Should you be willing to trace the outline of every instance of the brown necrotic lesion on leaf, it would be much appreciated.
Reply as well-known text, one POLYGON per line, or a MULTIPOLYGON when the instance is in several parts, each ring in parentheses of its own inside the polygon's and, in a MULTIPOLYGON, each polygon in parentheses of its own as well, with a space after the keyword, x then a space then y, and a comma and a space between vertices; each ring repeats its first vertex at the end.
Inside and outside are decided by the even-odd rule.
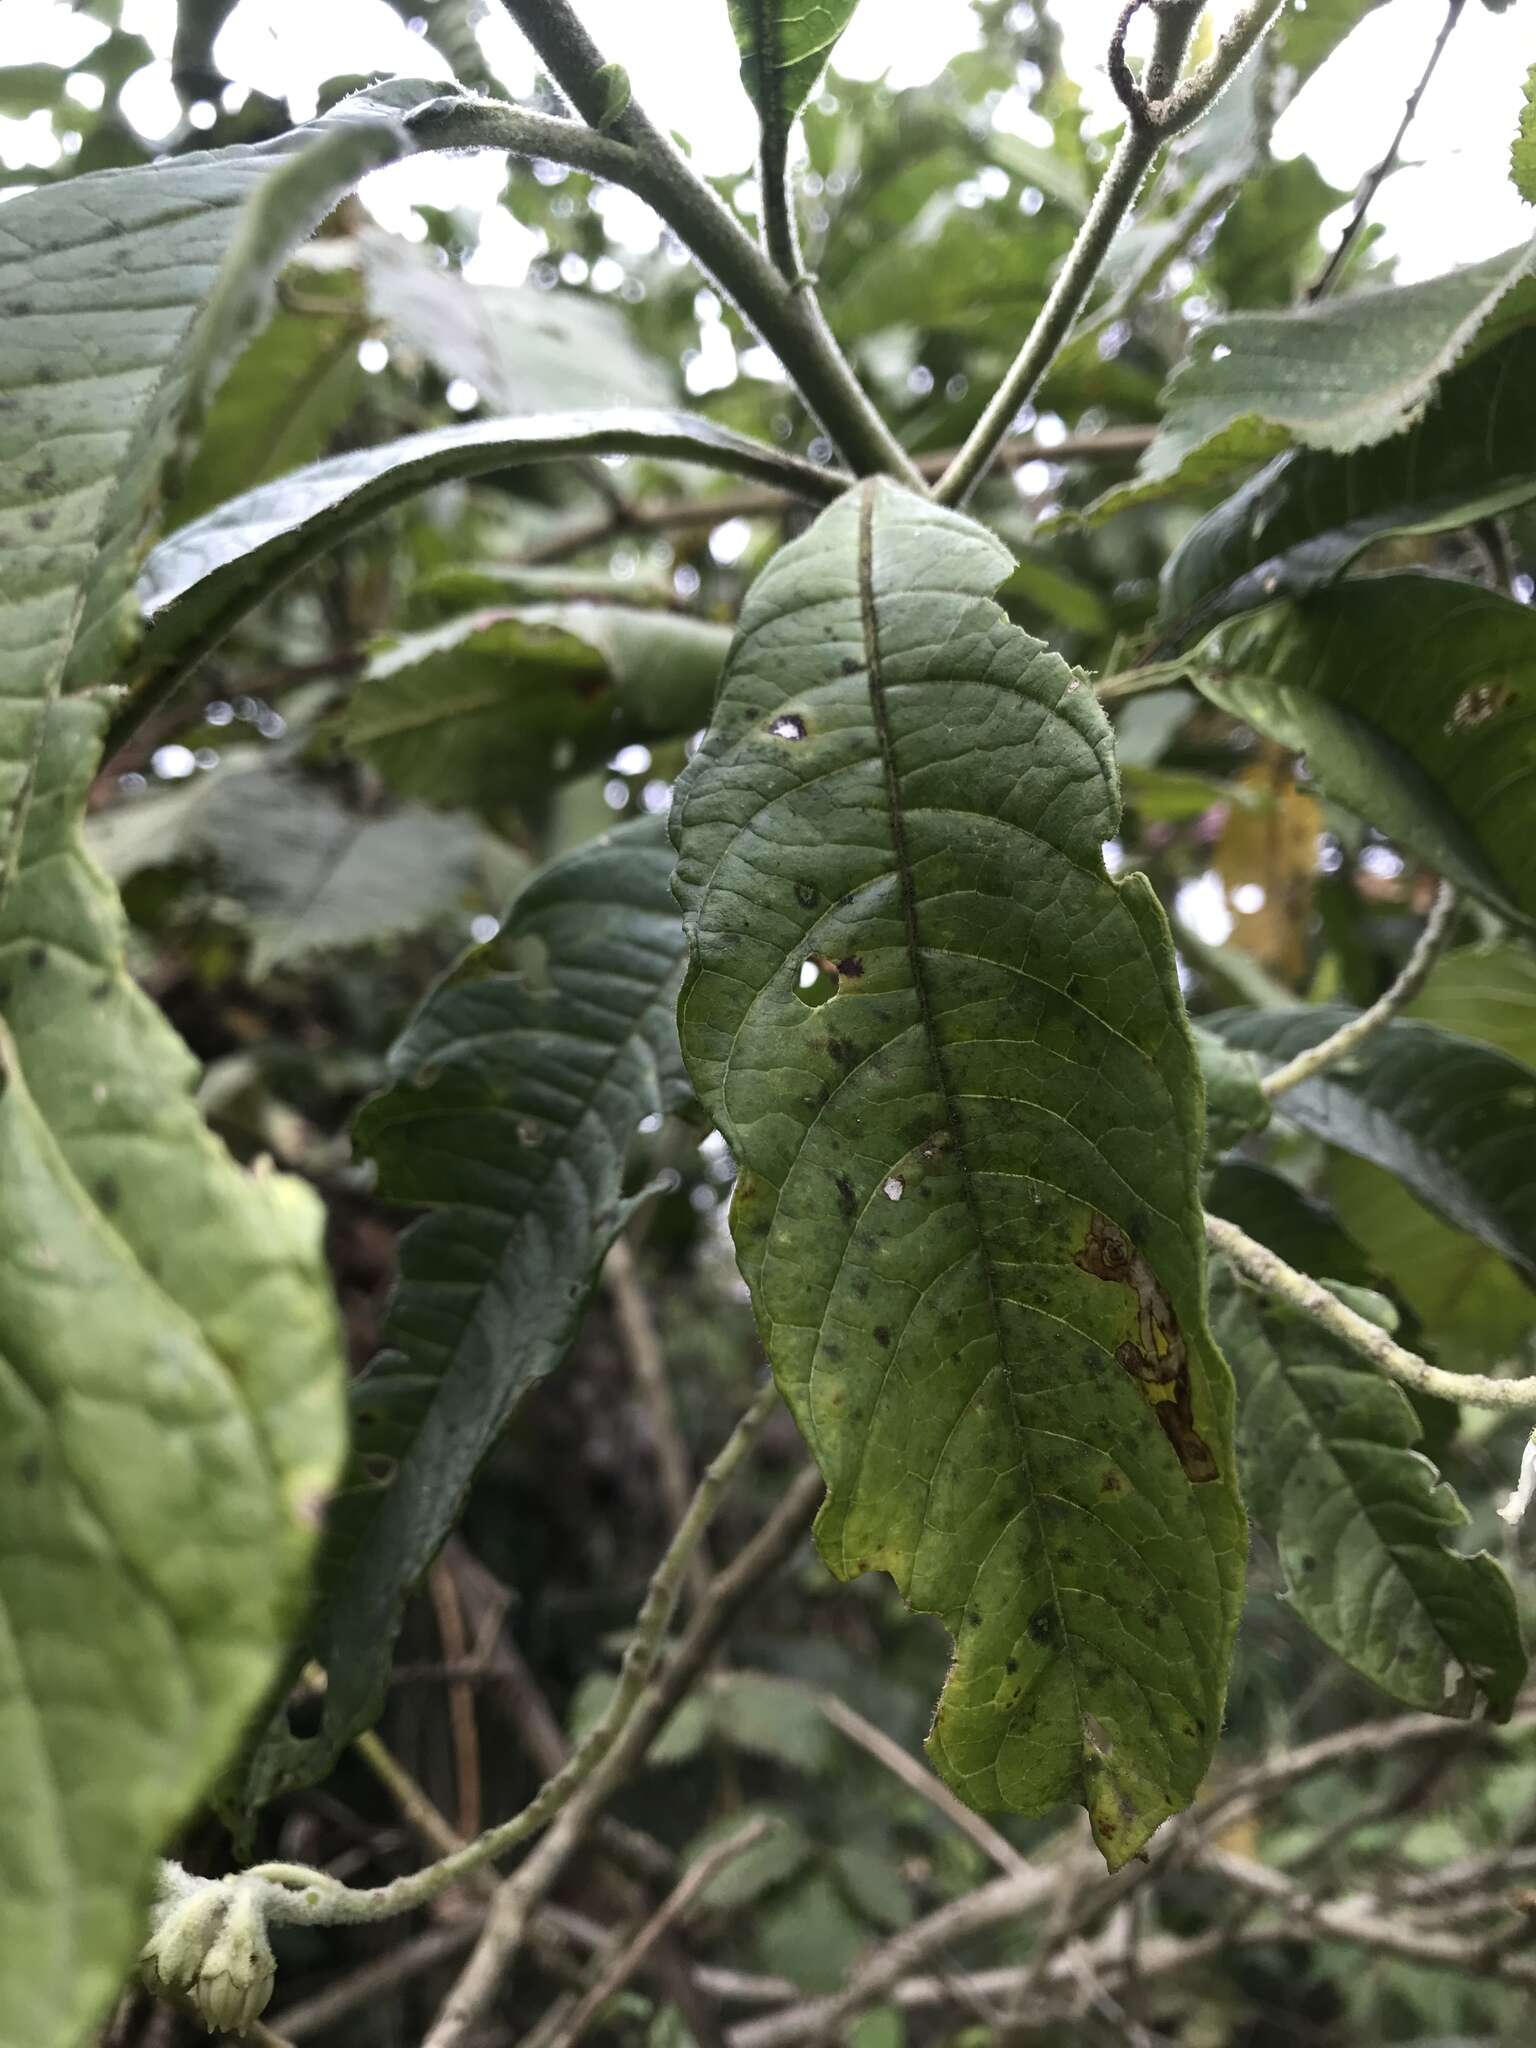
POLYGON ((1074 1255, 1074 1264, 1097 1279, 1126 1286, 1136 1300, 1137 1338, 1124 1340, 1115 1349, 1116 1360, 1136 1383, 1163 1430, 1187 1478, 1194 1484, 1213 1482, 1219 1475, 1214 1457, 1195 1427, 1187 1348, 1170 1300, 1147 1261, 1118 1226, 1095 1210, 1083 1247, 1074 1255))

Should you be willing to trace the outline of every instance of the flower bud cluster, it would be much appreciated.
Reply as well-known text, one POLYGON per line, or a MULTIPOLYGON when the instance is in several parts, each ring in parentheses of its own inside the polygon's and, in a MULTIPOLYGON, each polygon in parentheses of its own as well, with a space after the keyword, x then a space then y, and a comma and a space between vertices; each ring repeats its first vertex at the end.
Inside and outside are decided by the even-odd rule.
POLYGON ((201 2018, 209 2031, 243 2035, 264 2010, 274 1989, 275 1964, 268 1937, 260 1887, 237 1875, 217 1880, 195 1878, 173 1862, 162 1865, 161 1890, 152 1914, 152 1933, 140 1957, 141 1978, 149 1990, 201 2018))

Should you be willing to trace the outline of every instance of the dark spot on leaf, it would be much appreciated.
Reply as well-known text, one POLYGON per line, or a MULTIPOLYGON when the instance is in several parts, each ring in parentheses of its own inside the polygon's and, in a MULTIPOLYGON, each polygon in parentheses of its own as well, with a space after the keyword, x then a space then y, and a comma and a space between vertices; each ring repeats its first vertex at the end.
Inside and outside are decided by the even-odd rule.
POLYGON ((843 1174, 836 1174, 835 1179, 840 1211, 845 1219, 851 1219, 856 1210, 857 1202, 856 1192, 849 1178, 843 1174))
POLYGON ((839 665, 839 672, 846 677, 859 672, 861 665, 857 658, 850 655, 846 655, 841 658, 839 665))
POLYGON ((967 1611, 966 1618, 967 1624, 973 1628, 979 1628, 982 1624, 982 1616, 979 1610, 973 1607, 967 1611))
POLYGON ((52 463, 44 462, 33 470, 27 473, 23 480, 26 487, 31 490, 42 490, 54 481, 55 472, 52 463))
POLYGON ((875 1326, 872 1334, 877 1345, 883 1348, 889 1348, 891 1341, 891 1333, 886 1325, 875 1326))
POLYGON ((37 943, 29 949, 26 956, 27 964, 33 971, 39 971, 46 967, 48 958, 46 946, 37 943))
POLYGON ((397 1461, 393 1458, 379 1454, 369 1454, 362 1459, 363 1470, 368 1478, 378 1484, 387 1484, 393 1479, 398 1468, 397 1461))
POLYGON ((1125 1491, 1125 1482, 1122 1475, 1113 1468, 1108 1468, 1100 1478, 1099 1492, 1106 1494, 1119 1494, 1125 1491))
POLYGON ((842 979, 856 979, 862 977, 865 968, 861 956, 849 956, 836 962, 836 970, 842 979))
POLYGON ((797 901, 803 908, 810 909, 815 907, 819 899, 819 892, 813 883, 805 880, 795 882, 794 893, 797 901))
POLYGON ((1031 1616, 1027 1626, 1027 1632, 1033 1641, 1042 1645, 1051 1643, 1056 1637, 1058 1622, 1055 1606, 1047 1602, 1031 1616))
POLYGON ((860 1049, 849 1039, 839 1036, 833 1036, 828 1039, 827 1044, 828 1053, 837 1064, 845 1068, 850 1068, 858 1063, 860 1056, 860 1049))
POLYGON ((93 987, 91 991, 91 1000, 98 1002, 106 1000, 112 994, 113 984, 110 979, 105 979, 93 987))
POLYGON ((34 531, 43 532, 47 530, 52 523, 54 515, 51 510, 39 508, 29 513, 28 518, 28 524, 34 531))
POLYGON ((1011 1656, 1006 1662, 1005 1671, 1010 1675, 1016 1674, 1019 1668, 1019 1660, 1011 1656))
POLYGON ((110 1175, 102 1175, 95 1184, 94 1193, 99 1206, 105 1211, 110 1213, 119 1206, 121 1198, 121 1190, 115 1178, 110 1175))

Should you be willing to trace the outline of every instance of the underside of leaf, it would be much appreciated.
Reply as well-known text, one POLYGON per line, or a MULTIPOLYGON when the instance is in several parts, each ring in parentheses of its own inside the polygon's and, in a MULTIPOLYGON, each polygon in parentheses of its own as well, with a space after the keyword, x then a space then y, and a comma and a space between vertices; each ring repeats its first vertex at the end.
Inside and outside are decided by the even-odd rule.
POLYGON ((1162 912, 1142 877, 1111 882, 1100 853, 1119 816, 1107 724, 1081 679, 991 602, 1011 559, 983 529, 882 482, 850 492, 768 567, 748 598, 712 729, 679 786, 672 821, 692 961, 679 1008, 685 1061, 741 1166, 731 1225, 771 1363, 829 1485, 817 1538, 834 1573, 887 1569, 913 1607, 942 1616, 957 1645, 929 1744, 936 1766, 971 1804, 1035 1812, 1078 1798, 1111 1865, 1125 1861, 1197 1788, 1218 1731, 1245 1544, 1233 1469, 1231 1381, 1207 1331, 1198 1200, 1203 1099, 1162 912))

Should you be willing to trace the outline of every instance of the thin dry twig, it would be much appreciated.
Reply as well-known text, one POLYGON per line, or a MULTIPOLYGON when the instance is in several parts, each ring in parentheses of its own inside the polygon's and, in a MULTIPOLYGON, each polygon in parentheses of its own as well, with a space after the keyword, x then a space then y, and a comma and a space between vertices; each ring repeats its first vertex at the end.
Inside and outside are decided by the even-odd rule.
MULTIPOLYGON (((462 1839, 471 1840, 480 1832, 482 1821, 480 1790, 481 1764, 474 1692, 471 1686, 456 1680, 448 1686, 448 1707, 457 1799, 457 1830, 462 1839)), ((443 1656, 449 1664, 465 1659, 468 1649, 465 1624, 452 1571, 445 1559, 437 1558, 428 1576, 428 1588, 443 1656)))

